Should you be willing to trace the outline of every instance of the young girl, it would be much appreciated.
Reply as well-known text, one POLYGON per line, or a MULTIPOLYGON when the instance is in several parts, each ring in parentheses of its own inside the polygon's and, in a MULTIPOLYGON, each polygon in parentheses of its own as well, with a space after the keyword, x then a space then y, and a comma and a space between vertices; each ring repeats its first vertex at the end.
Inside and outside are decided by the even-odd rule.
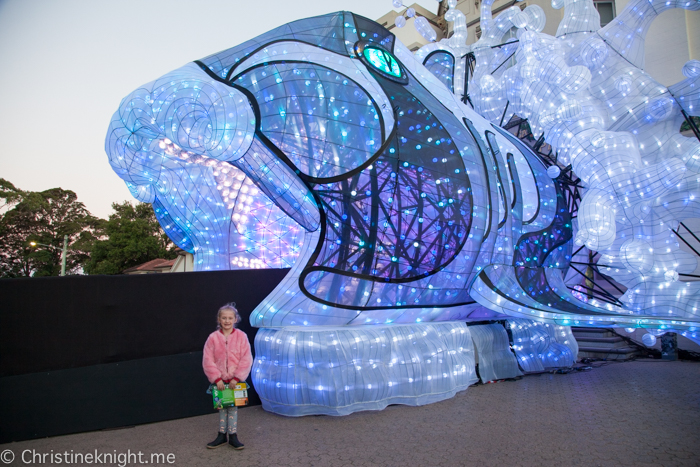
MULTIPOLYGON (((208 380, 220 390, 225 390, 225 383, 232 389, 237 383, 246 379, 249 374, 253 362, 250 345, 246 334, 234 327, 241 319, 234 303, 229 303, 219 308, 217 316, 217 330, 210 334, 205 344, 203 354, 203 368, 208 380)), ((224 407, 219 412, 219 432, 217 438, 206 446, 210 448, 216 448, 225 445, 227 441, 226 433, 228 432, 228 443, 236 449, 243 449, 244 445, 237 439, 237 406, 224 407)))

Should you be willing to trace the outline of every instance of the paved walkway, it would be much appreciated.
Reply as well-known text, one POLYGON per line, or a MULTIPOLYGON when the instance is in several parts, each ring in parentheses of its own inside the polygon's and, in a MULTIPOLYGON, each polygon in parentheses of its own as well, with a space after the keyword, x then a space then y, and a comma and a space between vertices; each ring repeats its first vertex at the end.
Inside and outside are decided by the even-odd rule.
MULTIPOLYGON (((10 448, 17 456, 12 465, 25 465, 19 457, 26 449, 28 453, 97 452, 107 453, 144 452, 143 459, 148 461, 152 453, 172 454, 177 466, 421 466, 618 466, 700 466, 700 363, 640 360, 626 363, 613 363, 588 371, 565 375, 551 374, 526 377, 518 381, 472 387, 449 400, 422 407, 391 406, 382 411, 357 413, 344 417, 315 416, 299 418, 287 418, 267 413, 257 406, 239 410, 239 434, 247 448, 238 452, 226 446, 215 450, 207 450, 204 445, 216 436, 218 414, 139 426, 125 429, 87 433, 1 445, 0 452, 10 448)), ((48 455, 44 464, 51 465, 48 455)))

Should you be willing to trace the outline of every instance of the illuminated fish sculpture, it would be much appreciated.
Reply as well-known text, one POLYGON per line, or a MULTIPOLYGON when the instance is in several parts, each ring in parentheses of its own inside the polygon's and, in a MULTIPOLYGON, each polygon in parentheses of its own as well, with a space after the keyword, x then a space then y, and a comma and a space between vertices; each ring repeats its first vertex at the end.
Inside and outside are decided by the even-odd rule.
MULTIPOLYGON (((599 14, 591 2, 584 0, 553 1, 554 8, 567 8, 555 38, 542 33, 545 13, 536 5, 509 8, 493 20, 490 0, 481 3, 482 37, 468 47, 462 38, 466 36, 466 27, 459 11, 450 9, 445 16, 456 24, 453 38, 423 47, 416 54, 445 85, 456 87, 455 93, 466 93, 464 80, 467 56, 472 53, 476 65, 468 88, 470 101, 478 113, 496 124, 515 115, 527 119, 531 129, 554 148, 560 166, 572 168, 586 189, 578 210, 575 244, 600 253, 600 270, 628 288, 620 299, 625 307, 603 306, 613 312, 633 315, 639 325, 678 330, 697 341, 698 283, 679 281, 679 274, 694 273, 698 258, 681 250, 676 232, 683 219, 698 218, 700 205, 695 201, 699 187, 697 159, 700 155, 700 143, 679 133, 680 124, 691 115, 698 115, 700 62, 691 59, 682 70, 687 79, 667 88, 644 72, 644 39, 650 25, 657 15, 672 8, 700 10, 700 1, 631 1, 620 15, 601 30, 599 14), (662 322, 653 318, 671 318, 662 322)), ((450 8, 457 6, 455 0, 449 0, 450 8)))
MULTIPOLYGON (((287 415, 344 414, 398 403, 418 405, 448 398, 476 381, 474 346, 478 349, 481 380, 521 374, 518 365, 525 370, 572 365, 578 349, 567 325, 575 321, 603 325, 691 328, 697 321, 695 313, 661 313, 578 300, 563 282, 572 255, 575 227, 560 184, 548 174, 547 167, 524 143, 484 118, 445 86, 444 76, 424 67, 421 53, 414 56, 393 34, 370 20, 346 11, 293 22, 232 48, 186 65, 136 90, 123 100, 112 120, 105 143, 110 163, 138 200, 151 203, 161 224, 175 243, 194 254, 196 270, 292 266, 287 276, 251 315, 251 323, 258 328, 253 381, 266 409, 287 415), (507 320, 518 358, 510 351, 507 332, 500 323, 466 327, 465 321, 507 320)), ((600 232, 580 227, 576 238, 592 248, 600 232)), ((488 87, 484 77, 474 105, 479 110, 488 87)), ((550 118, 558 124, 577 110, 558 111, 550 118)), ((528 108, 527 99, 519 99, 517 112, 528 108)), ((573 82, 576 90, 589 84, 573 82)), ((492 120, 496 112, 482 111, 492 120)))

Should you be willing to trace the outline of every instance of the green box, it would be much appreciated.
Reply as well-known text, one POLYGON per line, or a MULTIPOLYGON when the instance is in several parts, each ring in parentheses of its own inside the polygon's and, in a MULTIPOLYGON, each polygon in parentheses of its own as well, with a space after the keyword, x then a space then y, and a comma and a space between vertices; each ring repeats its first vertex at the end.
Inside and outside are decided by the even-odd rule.
POLYGON ((248 404, 247 384, 242 382, 236 384, 234 390, 227 387, 222 391, 218 390, 217 385, 212 385, 213 406, 216 410, 231 406, 244 406, 248 404))

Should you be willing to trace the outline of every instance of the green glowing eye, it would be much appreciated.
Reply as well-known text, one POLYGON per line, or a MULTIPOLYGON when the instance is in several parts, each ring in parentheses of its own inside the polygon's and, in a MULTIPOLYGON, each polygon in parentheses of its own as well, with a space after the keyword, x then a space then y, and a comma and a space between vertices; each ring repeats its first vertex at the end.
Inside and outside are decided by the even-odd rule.
POLYGON ((378 69, 387 74, 401 79, 401 70, 396 60, 389 53, 379 49, 370 47, 366 47, 363 53, 366 59, 374 66, 378 69))

